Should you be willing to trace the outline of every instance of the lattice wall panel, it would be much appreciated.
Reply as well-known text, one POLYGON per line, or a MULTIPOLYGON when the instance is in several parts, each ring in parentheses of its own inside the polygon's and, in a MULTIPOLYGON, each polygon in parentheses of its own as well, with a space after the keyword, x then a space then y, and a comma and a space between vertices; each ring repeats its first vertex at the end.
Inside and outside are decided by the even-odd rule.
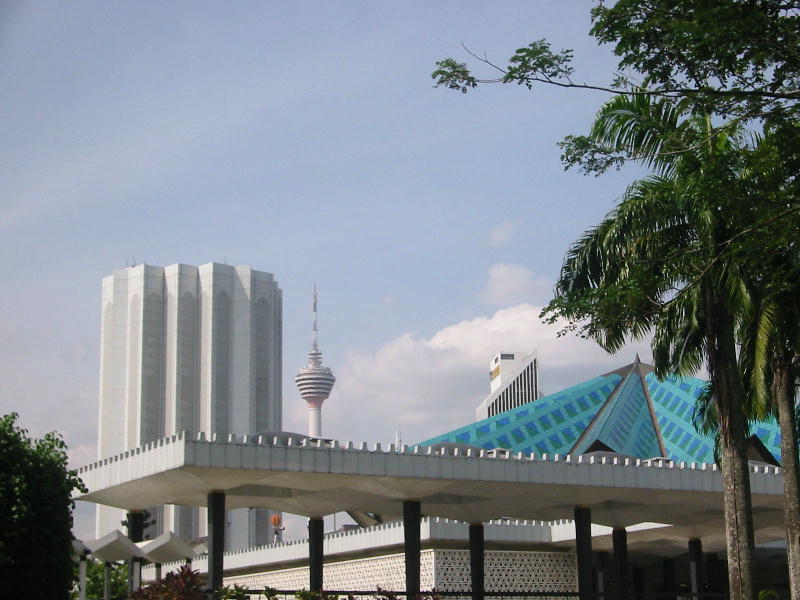
MULTIPOLYGON (((374 590, 378 587, 389 590, 403 590, 405 586, 405 570, 404 557, 401 553, 384 556, 333 563, 324 565, 323 580, 323 588, 329 590, 374 590)), ((239 584, 249 589, 259 589, 267 586, 277 589, 309 589, 308 567, 297 568, 236 577, 225 577, 225 585, 239 584)), ((434 550, 428 550, 421 553, 421 589, 428 590, 434 586, 434 550)))
MULTIPOLYGON (((487 590, 504 591, 547 591, 570 592, 577 591, 577 575, 575 554, 564 553, 507 551, 486 551, 485 556, 485 586, 487 590)), ((470 586, 469 550, 437 550, 435 557, 435 586, 438 591, 468 591, 470 586)))

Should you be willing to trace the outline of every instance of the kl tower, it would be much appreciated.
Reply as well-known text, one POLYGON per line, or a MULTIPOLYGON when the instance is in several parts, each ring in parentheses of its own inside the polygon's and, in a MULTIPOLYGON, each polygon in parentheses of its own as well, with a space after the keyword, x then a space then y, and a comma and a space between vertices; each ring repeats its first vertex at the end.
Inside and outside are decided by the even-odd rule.
POLYGON ((314 285, 313 310, 312 348, 308 355, 309 359, 307 366, 301 369, 295 379, 296 384, 302 397, 306 401, 308 408, 308 436, 316 438, 321 437, 322 433, 321 420, 321 408, 323 403, 329 396, 335 382, 335 378, 330 368, 322 366, 322 354, 318 345, 317 316, 317 293, 314 285))

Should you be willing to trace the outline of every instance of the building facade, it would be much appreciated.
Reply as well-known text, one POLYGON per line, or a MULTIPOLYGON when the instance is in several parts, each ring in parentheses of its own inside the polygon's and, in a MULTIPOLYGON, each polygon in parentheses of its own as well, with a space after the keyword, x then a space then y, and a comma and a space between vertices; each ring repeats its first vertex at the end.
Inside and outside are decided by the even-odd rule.
MULTIPOLYGON (((485 589, 511 592, 550 591, 566 594, 577 593, 576 557, 569 544, 574 535, 571 524, 546 524, 524 521, 486 523, 485 538, 492 549, 485 552, 485 589)), ((323 590, 405 590, 404 530, 402 521, 393 521, 370 527, 331 533, 325 536, 323 590)), ((225 555, 225 585, 237 585, 253 590, 269 587, 281 590, 307 589, 309 584, 308 551, 307 539, 230 552, 225 555)), ((420 586, 422 590, 469 591, 471 587, 467 524, 438 518, 422 518, 420 525, 421 549, 420 564, 420 586)), ((204 573, 208 570, 208 556, 204 555, 193 560, 192 567, 204 573)), ((143 568, 142 577, 145 582, 155 580, 155 567, 148 566, 143 568)), ((180 563, 162 565, 165 572, 180 568, 180 563)))
MULTIPOLYGON (((282 293, 272 274, 246 267, 210 263, 199 266, 177 264, 165 267, 143 265, 117 270, 103 280, 98 455, 101 459, 184 430, 216 437, 282 429, 282 293)), ((186 540, 205 535, 204 510, 173 505, 150 509, 150 537, 170 529, 186 540)), ((233 548, 262 544, 272 539, 270 518, 266 510, 242 509, 229 512, 230 533, 226 537, 226 547, 233 548)), ((121 527, 123 512, 105 507, 97 507, 96 537, 121 527)))
POLYGON ((481 403, 476 410, 476 416, 477 420, 485 419, 535 400, 540 396, 539 373, 538 357, 536 351, 526 352, 514 352, 505 351, 497 353, 489 362, 490 376, 490 393, 481 403))

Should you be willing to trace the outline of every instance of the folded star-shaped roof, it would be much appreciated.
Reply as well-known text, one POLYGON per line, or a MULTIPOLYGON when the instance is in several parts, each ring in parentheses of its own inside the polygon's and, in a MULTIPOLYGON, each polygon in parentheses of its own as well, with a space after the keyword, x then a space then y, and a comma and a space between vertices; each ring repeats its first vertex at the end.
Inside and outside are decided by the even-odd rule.
MULTIPOLYGON (((652 366, 642 363, 637 355, 635 362, 616 370, 486 419, 481 420, 428 440, 424 444, 452 442, 477 446, 488 449, 501 448, 527 453, 546 454, 580 454, 595 451, 609 451, 641 458, 663 457, 688 462, 714 462, 714 438, 697 433, 692 421, 696 401, 706 387, 704 380, 673 375, 661 380, 655 377, 652 366)), ((780 457, 780 433, 777 423, 773 421, 751 424, 751 459, 772 462, 780 457)))

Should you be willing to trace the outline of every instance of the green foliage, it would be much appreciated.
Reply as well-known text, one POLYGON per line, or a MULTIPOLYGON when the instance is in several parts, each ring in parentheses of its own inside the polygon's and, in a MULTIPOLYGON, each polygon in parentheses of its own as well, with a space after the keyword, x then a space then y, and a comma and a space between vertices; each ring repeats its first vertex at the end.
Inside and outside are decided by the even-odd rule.
POLYGON ((572 81, 572 50, 553 51, 547 40, 539 40, 517 50, 502 68, 487 58, 471 54, 472 58, 493 70, 497 77, 477 78, 467 65, 451 58, 439 61, 432 75, 438 85, 465 92, 481 83, 516 83, 531 88, 536 82, 567 87, 592 89, 687 99, 695 112, 749 118, 771 117, 780 120, 797 114, 800 104, 800 0, 732 0, 725 2, 707 2, 703 0, 619 0, 608 4, 601 3, 591 10, 593 25, 589 33, 601 43, 613 44, 615 54, 620 57, 617 76, 608 84, 577 84, 572 81))
POLYGON ((295 591, 295 596, 296 600, 338 600, 338 595, 333 594, 329 594, 325 591, 315 592, 304 589, 300 589, 295 591))
MULTIPOLYGON (((399 600, 400 597, 397 593, 383 589, 378 587, 374 596, 376 600, 399 600)), ((441 597, 434 588, 430 593, 422 593, 418 595, 416 600, 440 600, 441 597)), ((351 597, 349 600, 353 600, 351 597)))
MULTIPOLYGON (((654 170, 654 174, 631 184, 616 208, 570 247, 556 287, 556 297, 542 313, 552 322, 562 319, 612 353, 630 338, 640 339, 650 332, 656 375, 662 377, 671 372, 689 375, 705 364, 713 387, 713 415, 707 409, 703 418, 713 416, 719 425, 729 557, 734 557, 730 570, 731 588, 750 598, 753 579, 749 564, 753 549, 752 517, 747 510, 747 487, 735 485, 738 477, 746 476, 747 395, 737 359, 736 334, 753 309, 750 267, 756 263, 757 247, 771 247, 770 236, 782 237, 794 224, 798 203, 772 204, 764 199, 779 191, 765 186, 761 177, 751 166, 771 136, 751 136, 737 124, 714 131, 710 117, 692 112, 686 103, 645 96, 622 96, 612 99, 601 110, 589 136, 593 143, 632 158, 654 170), (677 139, 681 151, 669 150, 677 139)), ((778 271, 764 270, 772 278, 778 271)))
POLYGON ((789 0, 729 0, 725 2, 708 2, 700 0, 619 0, 612 4, 599 4, 592 11, 593 26, 590 32, 599 42, 613 44, 615 54, 620 57, 619 71, 644 74, 648 88, 664 93, 675 93, 690 97, 695 110, 723 115, 756 116, 768 112, 775 116, 786 116, 797 111, 800 98, 800 2, 789 0))
POLYGON ((250 600, 250 596, 247 592, 247 588, 241 586, 237 584, 233 586, 225 586, 218 591, 217 597, 221 600, 250 600))
POLYGON ((570 81, 570 77, 574 71, 570 64, 574 54, 570 48, 555 52, 551 49, 551 45, 546 40, 541 39, 517 50, 509 60, 509 65, 502 79, 504 83, 517 83, 531 89, 535 81, 555 82, 559 80, 570 81))
POLYGON ((0 417, 0 578, 3 582, 3 594, 9 597, 32 597, 44 599, 68 599, 74 582, 72 547, 72 512, 75 503, 71 500, 72 490, 87 491, 75 472, 67 468, 66 444, 57 433, 49 433, 40 439, 30 439, 27 431, 17 425, 18 414, 14 413, 0 417))
POLYGON ((265 586, 264 590, 260 593, 268 600, 277 600, 278 597, 277 590, 268 586, 265 586))
POLYGON ((593 339, 610 352, 618 350, 629 337, 640 338, 652 331, 654 360, 659 376, 671 371, 691 375, 708 357, 710 323, 720 311, 739 316, 749 306, 744 263, 740 255, 740 243, 761 240, 776 233, 777 223, 760 231, 752 225, 776 210, 760 203, 762 189, 753 179, 749 161, 763 139, 751 138, 740 128, 731 126, 712 135, 711 119, 689 112, 687 103, 645 96, 617 96, 603 106, 588 137, 595 144, 639 161, 656 173, 630 185, 617 208, 597 226, 587 231, 569 250, 556 289, 556 297, 543 312, 553 322, 565 318, 583 335, 593 339))
POLYGON ((169 572, 158 582, 145 586, 134 592, 132 600, 206 600, 205 585, 205 580, 197 571, 193 571, 189 565, 183 565, 178 572, 169 572))
POLYGON ((459 62, 452 58, 448 58, 436 62, 437 69, 432 74, 437 86, 442 86, 465 93, 471 88, 477 87, 478 81, 470 72, 466 64, 459 62))
MULTIPOLYGON (((87 576, 86 580, 87 590, 87 600, 102 600, 104 592, 104 581, 105 563, 91 560, 87 560, 87 576)), ((128 568, 126 563, 113 563, 110 576, 110 596, 111 600, 124 600, 127 596, 127 586, 128 568)), ((76 587, 72 594, 72 599, 77 600, 80 595, 76 587)))
POLYGON ((653 173, 629 186, 616 209, 570 247, 556 287, 556 296, 541 314, 551 322, 568 323, 561 332, 576 331, 614 353, 629 339, 651 335, 656 374, 691 374, 705 362, 713 385, 696 413, 696 426, 710 433, 718 423, 723 455, 730 464, 723 465, 732 589, 749 596, 753 580, 747 563, 752 550, 751 519, 745 509, 746 487, 736 486, 746 466, 744 454, 745 416, 765 415, 773 369, 797 379, 800 321, 797 250, 800 227, 800 0, 620 0, 597 4, 592 11, 592 35, 601 43, 614 44, 620 69, 611 83, 573 83, 570 51, 556 52, 543 40, 519 50, 502 66, 467 51, 478 66, 489 69, 495 77, 476 77, 468 64, 451 59, 440 61, 432 75, 437 85, 465 92, 485 83, 517 83, 530 89, 537 84, 605 91, 616 95, 601 108, 589 135, 569 136, 560 144, 563 164, 596 175, 634 160, 653 173), (748 126, 763 129, 758 133, 744 129, 748 126))

